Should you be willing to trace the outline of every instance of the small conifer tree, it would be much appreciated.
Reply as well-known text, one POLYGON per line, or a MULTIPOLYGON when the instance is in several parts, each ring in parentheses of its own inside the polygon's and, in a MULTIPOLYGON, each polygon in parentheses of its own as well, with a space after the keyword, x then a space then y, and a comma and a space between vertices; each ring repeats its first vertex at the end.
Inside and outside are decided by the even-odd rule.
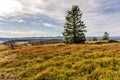
POLYGON ((108 32, 105 32, 103 36, 102 40, 109 40, 109 36, 108 32))

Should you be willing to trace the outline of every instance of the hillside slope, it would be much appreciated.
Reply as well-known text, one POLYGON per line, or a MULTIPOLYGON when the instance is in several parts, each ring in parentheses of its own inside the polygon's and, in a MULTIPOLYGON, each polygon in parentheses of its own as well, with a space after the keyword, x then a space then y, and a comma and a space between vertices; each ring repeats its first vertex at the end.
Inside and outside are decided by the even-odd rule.
POLYGON ((46 45, 38 46, 29 46, 24 48, 13 50, 6 50, 0 51, 0 80, 120 80, 120 43, 112 43, 110 44, 103 44, 99 45, 95 44, 80 44, 74 45, 76 44, 71 45, 57 44, 46 45))

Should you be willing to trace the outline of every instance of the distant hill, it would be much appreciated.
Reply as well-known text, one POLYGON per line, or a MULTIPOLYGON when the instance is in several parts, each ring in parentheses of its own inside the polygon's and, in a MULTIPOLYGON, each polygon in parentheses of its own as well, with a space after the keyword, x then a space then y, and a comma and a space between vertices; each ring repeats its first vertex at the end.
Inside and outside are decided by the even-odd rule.
POLYGON ((60 36, 56 36, 58 37, 26 37, 14 38, 0 38, 0 43, 5 42, 11 40, 23 40, 27 41, 36 40, 48 40, 57 39, 62 40, 64 38, 60 36))
MULTIPOLYGON (((13 38, 0 38, 0 43, 5 42, 11 40, 29 40, 27 41, 32 40, 48 40, 57 39, 61 40, 59 39, 63 40, 63 37, 62 36, 58 36, 56 37, 27 37, 13 38)), ((120 36, 113 36, 115 37, 110 37, 111 40, 120 40, 120 36)), ((94 36, 89 36, 91 37, 86 37, 87 40, 91 40, 94 36)), ((97 37, 98 40, 101 40, 103 38, 101 37, 97 37)))
MULTIPOLYGON (((111 35, 110 40, 120 40, 120 36, 112 36, 111 35)), ((94 39, 92 38, 96 36, 90 36, 91 37, 86 37, 87 41, 88 40, 94 39)), ((95 37, 99 40, 103 39, 102 38, 101 36, 97 36, 95 37)))

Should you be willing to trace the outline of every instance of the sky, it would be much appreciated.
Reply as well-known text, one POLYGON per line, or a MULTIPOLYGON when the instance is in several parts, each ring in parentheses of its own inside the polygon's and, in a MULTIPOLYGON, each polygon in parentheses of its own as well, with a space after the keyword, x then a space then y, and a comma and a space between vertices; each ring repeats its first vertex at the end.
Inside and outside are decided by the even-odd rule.
POLYGON ((85 35, 88 36, 102 36, 104 32, 108 31, 107 32, 111 35, 109 36, 120 36, 120 0, 0 0, 0 37, 37 37, 56 36, 62 36, 62 33, 64 30, 65 19, 66 13, 70 8, 71 10, 72 5, 77 5, 79 6, 82 13, 83 13, 82 18, 82 19, 86 25, 87 34, 86 32, 85 35))

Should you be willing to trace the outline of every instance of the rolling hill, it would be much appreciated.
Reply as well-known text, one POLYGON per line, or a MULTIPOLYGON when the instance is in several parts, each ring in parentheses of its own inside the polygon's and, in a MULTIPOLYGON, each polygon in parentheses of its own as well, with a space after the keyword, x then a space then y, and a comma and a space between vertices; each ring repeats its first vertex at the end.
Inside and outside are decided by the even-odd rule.
POLYGON ((4 46, 1 45, 0 48, 0 79, 3 80, 119 80, 120 78, 120 44, 118 41, 117 43, 113 43, 97 44, 74 44, 70 45, 60 44, 51 44, 47 45, 31 46, 24 47, 12 50, 8 49, 4 46))

